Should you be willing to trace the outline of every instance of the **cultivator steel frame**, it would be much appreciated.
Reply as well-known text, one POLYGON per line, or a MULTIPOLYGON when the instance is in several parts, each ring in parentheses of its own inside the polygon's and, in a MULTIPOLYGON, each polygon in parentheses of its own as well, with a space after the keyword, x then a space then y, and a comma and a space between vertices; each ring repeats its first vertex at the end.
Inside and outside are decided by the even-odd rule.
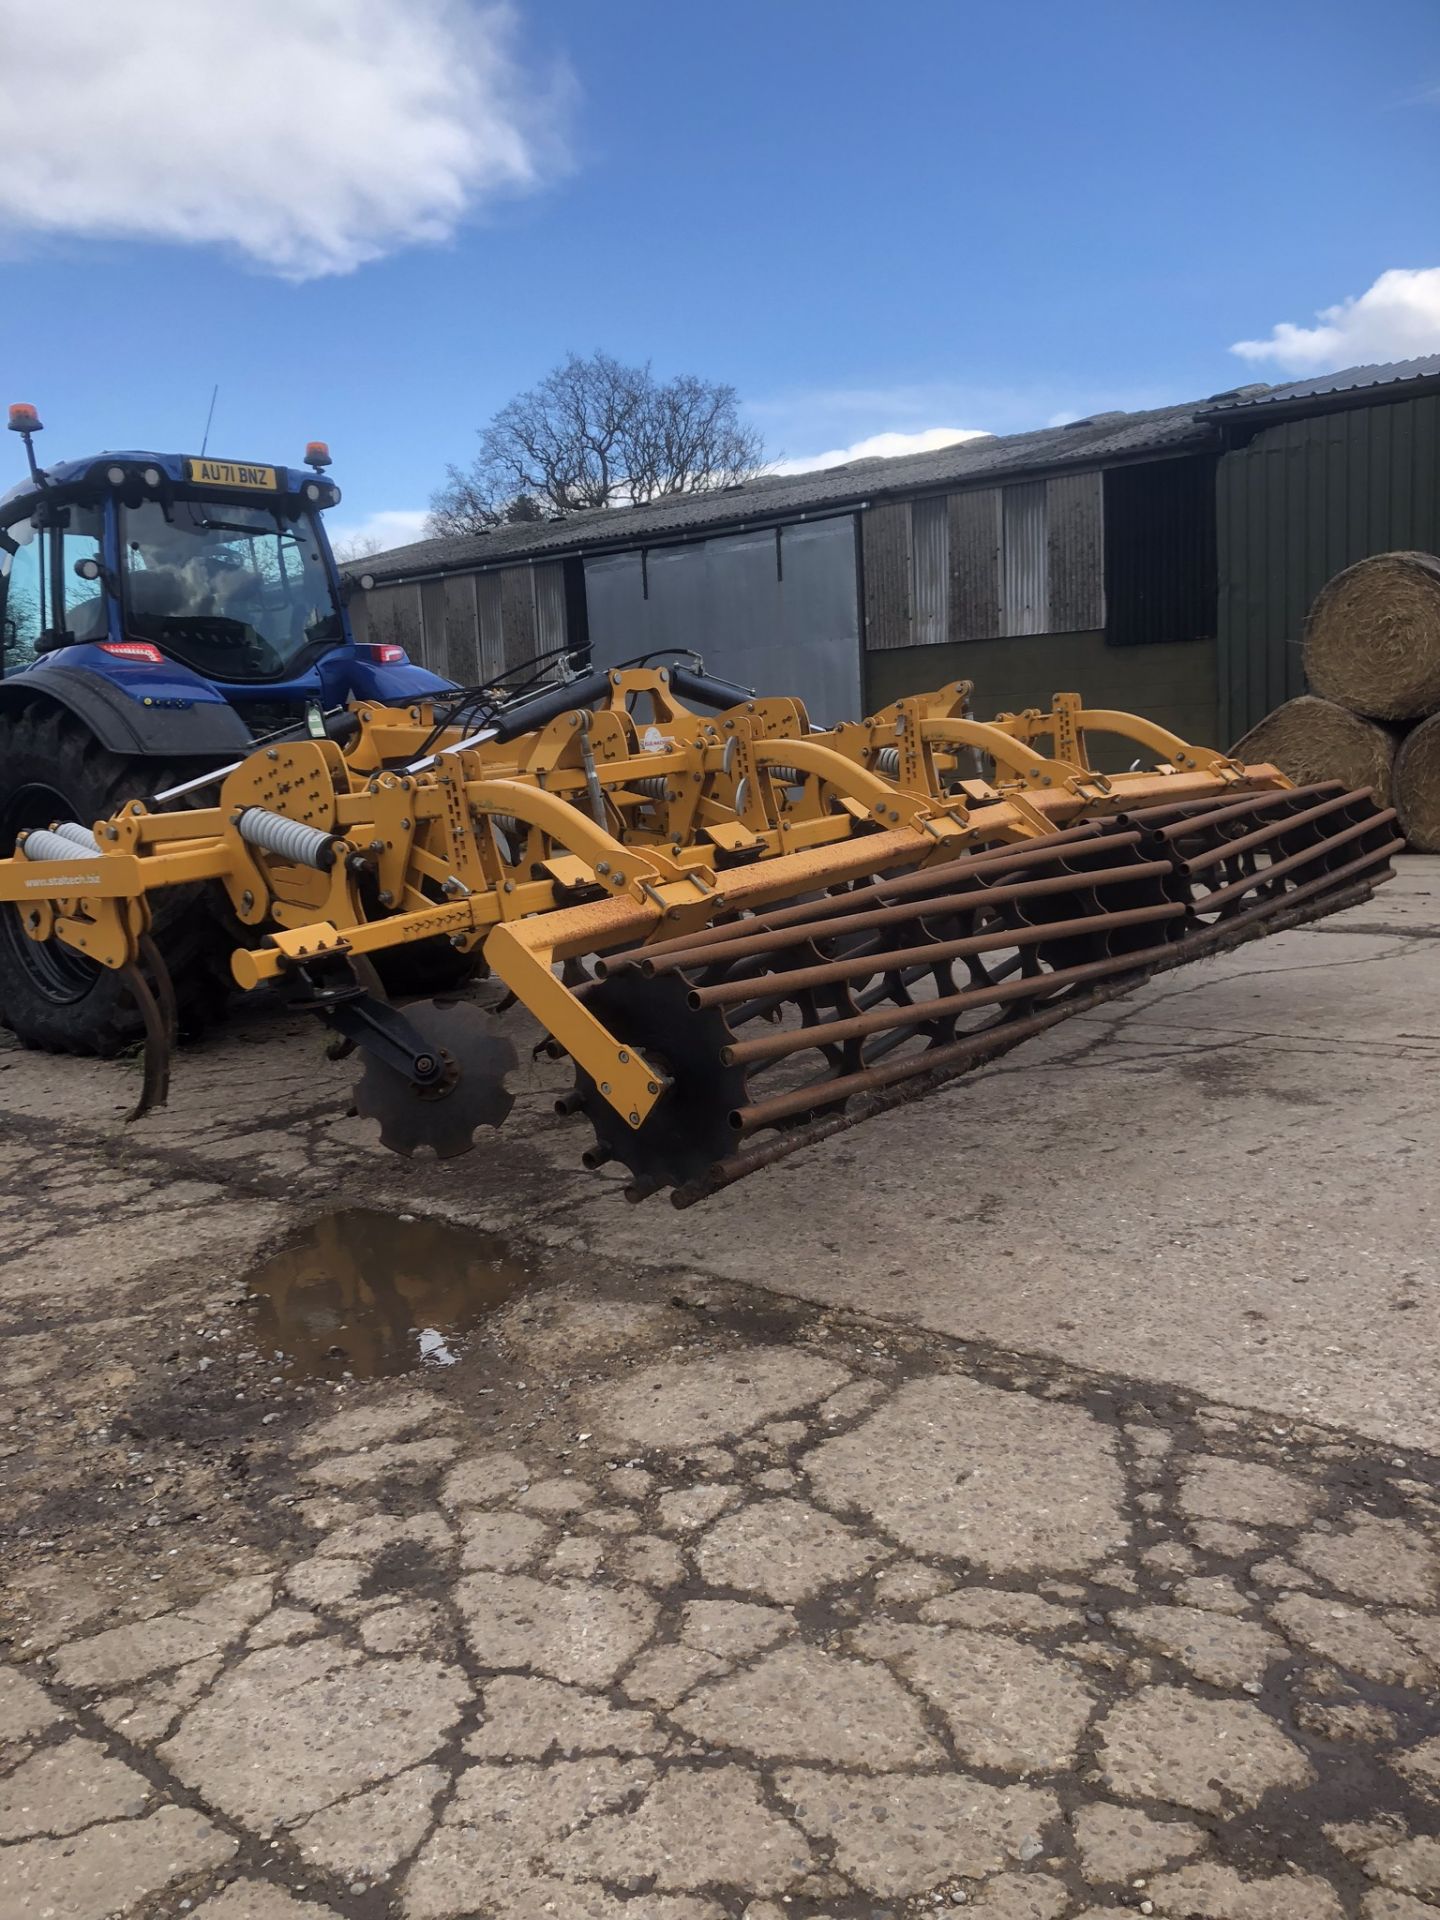
POLYGON ((31 831, 0 866, 0 901, 13 902, 31 939, 61 941, 101 966, 126 969, 151 1038, 144 1106, 164 1096, 174 1004, 146 934, 152 892, 203 881, 220 886, 244 935, 231 960, 237 983, 313 1010, 366 1055, 359 1104, 400 1151, 464 1152, 477 1125, 505 1119, 513 1049, 475 1005, 391 1007, 376 990, 367 957, 437 935, 474 952, 544 1027, 551 1052, 574 1060, 575 1087, 558 1105, 593 1123, 586 1165, 621 1164, 634 1199, 669 1186, 684 1205, 816 1139, 932 1088, 1159 971, 1352 904, 1388 875, 1396 818, 1367 792, 1292 787, 1272 766, 1246 767, 1137 718, 1058 695, 1050 708, 975 722, 964 681, 827 731, 814 731, 798 701, 754 699, 679 667, 598 671, 522 702, 476 733, 430 707, 357 706, 333 738, 302 738, 259 748, 220 779, 217 805, 153 811, 134 801, 111 820, 31 831), (1118 733, 1151 764, 1110 775, 1094 768, 1086 736, 1118 733))

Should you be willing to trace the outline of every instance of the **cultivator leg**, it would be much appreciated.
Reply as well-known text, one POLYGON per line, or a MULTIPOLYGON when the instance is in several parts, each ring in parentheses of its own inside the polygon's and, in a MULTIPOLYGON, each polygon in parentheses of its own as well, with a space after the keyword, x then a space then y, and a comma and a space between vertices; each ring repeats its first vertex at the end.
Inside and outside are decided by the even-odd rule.
POLYGON ((623 1167, 634 1199, 668 1187, 683 1206, 813 1141, 934 1088, 1157 972, 1350 905, 1383 879, 1401 839, 1370 793, 1290 785, 1271 767, 1245 767, 1129 715, 1084 709, 1076 696, 983 725, 970 718, 966 682, 899 702, 870 719, 815 733, 797 702, 745 700, 715 714, 694 713, 677 699, 679 671, 600 671, 477 734, 420 709, 359 708, 348 744, 305 739, 264 748, 224 775, 214 808, 155 814, 133 801, 110 821, 33 830, 0 865, 0 907, 31 940, 57 942, 129 977, 150 1037, 143 1108, 163 1100, 174 1017, 163 969, 147 934, 156 889, 213 882, 252 937, 231 959, 236 982, 313 1011, 363 1056, 358 1105, 395 1149, 456 1156, 509 1113, 514 1049, 476 1005, 390 1005, 374 990, 373 955, 440 936, 483 958, 576 1070, 560 1109, 590 1122, 585 1165, 623 1167), (1108 776, 1091 765, 1087 735, 1117 731, 1153 760, 1143 771, 1108 776))

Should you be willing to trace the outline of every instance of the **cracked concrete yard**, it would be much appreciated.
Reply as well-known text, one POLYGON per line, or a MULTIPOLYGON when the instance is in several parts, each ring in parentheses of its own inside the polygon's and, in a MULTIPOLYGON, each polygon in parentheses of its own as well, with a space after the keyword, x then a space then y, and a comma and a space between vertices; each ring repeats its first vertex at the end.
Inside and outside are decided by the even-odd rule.
POLYGON ((506 1132, 447 1167, 392 1160, 344 1110, 350 1066, 325 1060, 317 1033, 250 1020, 178 1062, 172 1108, 126 1131, 132 1068, 0 1050, 0 1418, 6 1662, 0 1666, 0 1920, 545 1920, 867 1920, 960 1910, 999 1920, 1421 1920, 1440 1913, 1440 1422, 1433 1194, 1440 1054, 1440 861, 1411 859, 1373 902, 1338 921, 1274 939, 1077 1020, 991 1070, 680 1215, 574 1168, 584 1133, 549 1114, 555 1070, 535 1065, 506 1132), (374 1263, 304 1368, 251 1270, 342 1209, 376 1262, 408 1268, 399 1321, 370 1337, 374 1263), (404 1376, 359 1379, 429 1318, 442 1285, 498 1304, 404 1376))

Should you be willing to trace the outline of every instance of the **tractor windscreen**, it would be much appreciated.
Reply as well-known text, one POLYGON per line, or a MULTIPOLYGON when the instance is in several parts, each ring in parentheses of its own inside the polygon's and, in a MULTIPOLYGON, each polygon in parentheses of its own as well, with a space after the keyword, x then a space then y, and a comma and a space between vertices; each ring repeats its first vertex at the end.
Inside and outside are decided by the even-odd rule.
POLYGON ((167 506, 154 500, 123 510, 122 527, 126 634, 150 642, 209 678, 239 681, 276 679, 300 668, 314 652, 343 638, 341 621, 312 518, 293 519, 263 506, 179 499, 167 506))

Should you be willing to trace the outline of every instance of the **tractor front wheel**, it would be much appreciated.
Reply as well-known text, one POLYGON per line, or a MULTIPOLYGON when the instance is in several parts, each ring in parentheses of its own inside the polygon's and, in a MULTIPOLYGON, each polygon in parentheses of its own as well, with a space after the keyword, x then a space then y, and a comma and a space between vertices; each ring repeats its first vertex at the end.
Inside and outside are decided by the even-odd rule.
MULTIPOLYGON (((20 832, 64 819, 90 825, 115 813, 123 803, 184 780, 195 769, 114 755, 65 712, 38 702, 0 719, 0 855, 11 855, 20 832)), ((143 1020, 123 977, 57 942, 38 943, 26 937, 17 908, 0 904, 0 1017, 24 1044, 51 1052, 111 1056, 142 1040, 143 1020)), ((207 889, 190 885, 155 895, 151 934, 173 977, 182 1034, 197 1032, 219 1015, 229 991, 228 942, 207 889)))

